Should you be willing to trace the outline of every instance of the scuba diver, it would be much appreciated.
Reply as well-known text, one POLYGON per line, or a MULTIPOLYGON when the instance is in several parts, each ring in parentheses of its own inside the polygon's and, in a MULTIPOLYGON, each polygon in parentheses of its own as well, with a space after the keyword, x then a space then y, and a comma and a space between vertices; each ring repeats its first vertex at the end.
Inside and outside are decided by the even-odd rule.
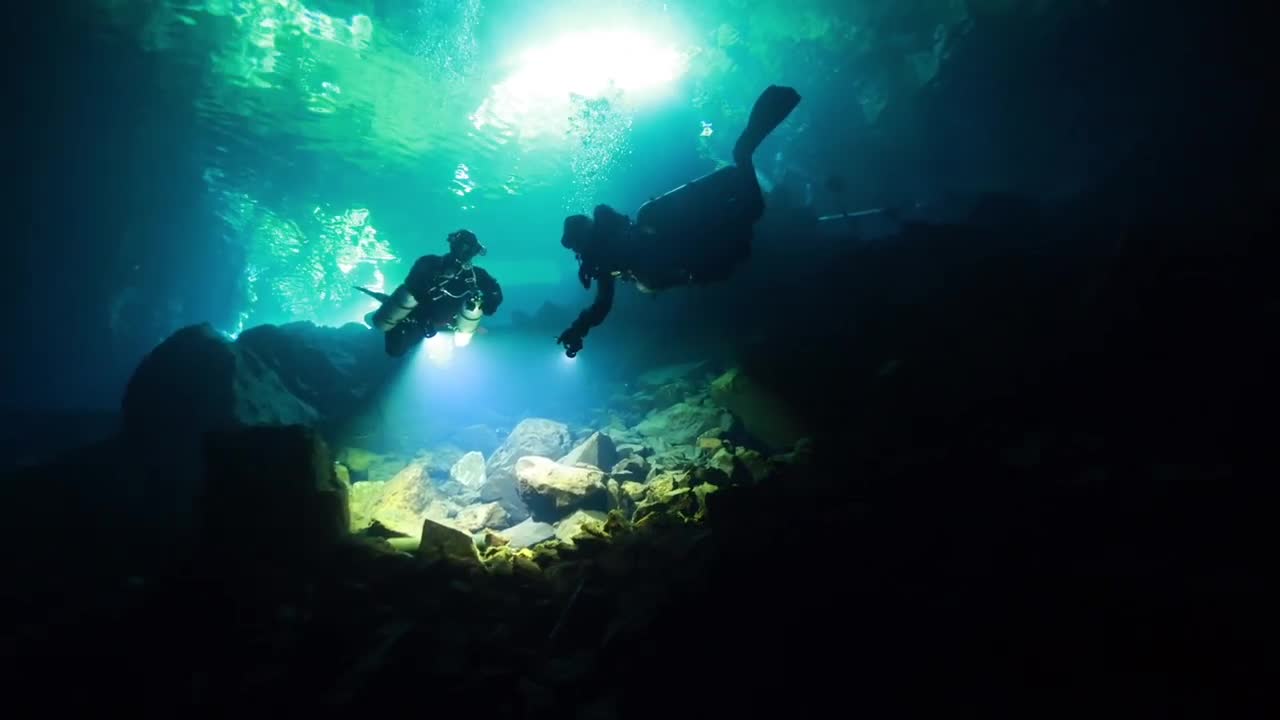
POLYGON ((749 257, 755 224, 764 213, 764 200, 752 158, 759 145, 786 119, 802 98, 793 88, 770 85, 755 102, 747 126, 735 143, 733 163, 648 201, 638 210, 635 222, 605 204, 596 206, 592 217, 573 215, 565 219, 561 245, 574 252, 579 264, 579 281, 588 290, 593 280, 598 283, 596 300, 556 339, 570 358, 577 355, 590 328, 600 325, 611 310, 616 280, 635 282, 642 292, 652 292, 681 285, 710 283, 727 279, 736 267, 749 257))
POLYGON ((469 342, 483 315, 494 315, 504 298, 499 284, 487 271, 471 264, 476 255, 487 255, 487 250, 472 231, 463 229, 452 233, 447 238, 450 249, 446 255, 424 255, 415 262, 404 282, 390 295, 356 287, 363 292, 381 301, 382 306, 365 316, 366 324, 385 333, 385 348, 388 355, 399 358, 420 341, 434 336, 441 328, 453 332, 455 344, 462 345, 469 342))

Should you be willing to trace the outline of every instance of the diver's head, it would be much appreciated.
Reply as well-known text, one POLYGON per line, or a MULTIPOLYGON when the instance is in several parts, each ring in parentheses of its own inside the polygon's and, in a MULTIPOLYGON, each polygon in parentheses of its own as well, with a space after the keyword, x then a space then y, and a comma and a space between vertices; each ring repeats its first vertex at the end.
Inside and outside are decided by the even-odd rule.
POLYGON ((571 216, 565 218, 561 243, 563 247, 571 250, 581 255, 590 243, 593 226, 593 221, 585 215, 580 214, 571 216))
POLYGON ((474 233, 465 229, 461 229, 450 234, 447 239, 450 249, 450 255, 463 265, 469 265, 477 255, 485 255, 488 251, 479 241, 474 233))

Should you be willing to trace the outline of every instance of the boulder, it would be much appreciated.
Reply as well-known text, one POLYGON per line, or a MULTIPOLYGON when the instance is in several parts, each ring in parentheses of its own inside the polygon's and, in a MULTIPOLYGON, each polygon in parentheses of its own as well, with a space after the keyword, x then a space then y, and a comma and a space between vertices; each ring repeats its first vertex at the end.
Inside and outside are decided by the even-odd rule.
POLYGON ((486 464, 483 455, 479 452, 473 451, 465 454, 449 469, 449 477, 451 481, 456 483, 464 489, 478 491, 483 488, 486 478, 486 464))
POLYGON ((281 325, 261 325, 247 329, 235 340, 235 345, 253 354, 278 377, 289 392, 317 410, 323 420, 343 424, 359 415, 374 392, 395 369, 397 365, 387 362, 382 335, 357 322, 338 327, 318 326, 310 322, 294 322, 281 325))
POLYGON ((423 526, 423 521, 429 516, 441 519, 448 516, 448 508, 443 503, 429 477, 425 462, 415 462, 402 469, 392 480, 386 482, 372 509, 369 513, 370 517, 390 529, 408 535, 415 535, 423 526))
POLYGON ((630 481, 643 482, 646 478, 650 469, 649 463, 643 457, 631 456, 616 463, 610 470, 610 475, 619 482, 630 481))
POLYGON ((126 433, 151 437, 198 436, 205 431, 264 425, 311 425, 320 418, 317 409, 292 393, 272 367, 243 346, 232 342, 206 323, 179 330, 146 355, 128 382, 122 404, 123 428, 126 433))
POLYGON ((409 462, 406 457, 389 454, 376 453, 357 447, 347 447, 339 455, 339 459, 349 470, 353 481, 386 481, 391 479, 409 462))
POLYGON ((453 518, 452 524, 470 533, 475 533, 485 529, 494 529, 501 528, 509 524, 509 516, 499 503, 493 502, 468 506, 458 511, 453 518))
POLYGON ((565 466, 543 457, 527 456, 521 458, 515 467, 519 493, 534 519, 546 521, 556 520, 577 508, 602 509, 606 500, 605 474, 601 471, 593 468, 565 466))
POLYGON ((806 428, 780 396, 736 368, 723 374, 712 383, 712 398, 739 419, 747 432, 774 452, 790 448, 797 442, 808 435, 806 428))
POLYGON ((727 445, 723 439, 716 437, 709 437, 704 435, 698 438, 697 447, 700 453, 710 456, 713 456, 727 445))
POLYGON ((501 531, 499 535, 506 540, 509 545, 514 548, 527 548, 555 537, 555 531, 552 525, 529 518, 518 524, 501 531))
POLYGON ((559 460, 561 464, 573 466, 578 465, 586 465, 600 469, 611 469, 618 460, 618 456, 613 442, 609 436, 595 431, 587 437, 584 441, 559 460))
POLYGON ((467 565, 481 566, 479 553, 471 536, 459 529, 432 519, 425 519, 421 527, 421 540, 417 550, 418 557, 431 562, 443 561, 467 565))
POLYGON ((726 482, 730 484, 741 484, 751 480, 752 476, 750 472, 732 452, 722 447, 707 461, 707 466, 722 473, 725 477, 726 482))
POLYGON ((450 475, 453 467, 467 453, 457 446, 446 444, 434 446, 428 451, 420 452, 416 459, 426 461, 429 471, 436 477, 446 477, 450 475))
POLYGON ((590 534, 598 536, 603 533, 603 526, 608 517, 606 513, 598 511, 578 510, 555 524, 555 537, 563 542, 571 543, 577 537, 583 534, 590 534))
POLYGON ((624 519, 632 518, 637 503, 644 499, 645 487, 642 483, 633 481, 620 481, 610 478, 606 484, 609 497, 608 511, 618 511, 624 519))
POLYGON ((656 439, 660 438, 670 445, 692 445, 700 435, 714 428, 728 429, 732 424, 732 416, 713 406, 683 402, 660 411, 652 413, 636 426, 636 431, 646 438, 656 439))
POLYGON ((349 536, 347 486, 338 479, 327 446, 315 431, 300 425, 212 431, 206 434, 203 445, 205 466, 204 486, 199 498, 198 513, 201 547, 208 557, 237 563, 288 562, 323 552, 349 536))
MULTIPOLYGON (((361 531, 375 524, 373 514, 388 484, 383 482, 357 481, 352 483, 349 490, 350 526, 353 532, 361 531)), ((397 535, 405 535, 396 531, 397 535)))
POLYGON ((516 485, 516 463, 521 457, 536 456, 547 458, 560 458, 572 448, 571 436, 568 426, 563 423, 541 418, 530 418, 522 421, 515 427, 503 443, 490 457, 486 465, 486 479, 480 495, 482 501, 499 501, 514 521, 519 521, 529 516, 529 511, 521 498, 516 485))
POLYGON ((654 454, 653 449, 641 443, 625 443, 616 445, 619 459, 626 459, 632 457, 646 458, 654 454))
POLYGON ((277 374, 253 353, 227 339, 206 323, 180 329, 145 356, 128 382, 122 402, 122 456, 134 459, 129 472, 135 482, 135 503, 156 527, 191 527, 194 500, 202 479, 204 432, 263 426, 315 425, 320 416, 316 409, 291 393, 277 374))
POLYGON ((774 472, 773 463, 757 450, 741 448, 737 448, 735 455, 739 462, 747 470, 753 482, 761 482, 774 472))

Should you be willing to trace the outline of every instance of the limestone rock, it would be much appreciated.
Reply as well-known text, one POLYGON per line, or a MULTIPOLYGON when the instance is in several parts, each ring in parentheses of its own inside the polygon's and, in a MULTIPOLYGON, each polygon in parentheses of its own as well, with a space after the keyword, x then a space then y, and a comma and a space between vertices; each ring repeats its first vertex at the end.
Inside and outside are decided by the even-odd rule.
POLYGON ((623 443, 615 445, 620 459, 623 460, 633 457, 646 458, 652 456, 654 453, 653 449, 641 443, 623 443))
POLYGON ((530 418, 520 422, 503 443, 490 457, 486 465, 486 480, 479 498, 485 501, 500 501, 514 520, 521 520, 529 516, 529 512, 517 490, 515 468, 517 461, 523 456, 537 456, 547 458, 560 458, 571 449, 571 436, 568 426, 562 423, 540 418, 530 418))
POLYGON ((395 366, 386 362, 382 337, 357 322, 338 327, 318 326, 310 322, 294 322, 281 325, 262 325, 246 329, 234 342, 237 346, 250 352, 275 373, 290 392, 316 410, 323 419, 345 420, 355 417, 366 405, 373 393, 394 370, 395 366))
POLYGON ((555 537, 555 531, 552 525, 534 520, 530 518, 518 524, 501 531, 500 536, 506 539, 512 548, 527 548, 549 539, 555 537))
POLYGON ((698 405, 682 402, 663 410, 651 414, 643 421, 636 426, 636 431, 646 438, 659 438, 673 445, 692 445, 700 435, 709 430, 731 424, 733 419, 714 406, 698 405))
POLYGON ((642 501, 647 492, 647 488, 644 484, 637 482, 622 482, 621 487, 622 493, 635 502, 642 501))
POLYGON ((429 561, 445 561, 471 565, 480 565, 480 558, 473 539, 466 533, 459 529, 432 519, 424 519, 421 529, 421 540, 418 550, 418 556, 429 561))
POLYGON ((791 447, 808 433, 799 418, 793 415, 781 396, 773 392, 735 368, 723 374, 713 382, 711 392, 715 401, 739 418, 747 432, 775 451, 791 447))
POLYGON ((637 456, 632 456, 618 462, 611 469, 610 475, 619 482, 629 481, 640 482, 646 479, 650 468, 649 464, 644 458, 637 456))
POLYGON ((467 453, 457 446, 445 444, 432 447, 429 451, 421 452, 415 460, 425 461, 429 470, 434 477, 449 477, 453 468, 467 453))
POLYGON ((734 454, 722 446, 707 463, 708 467, 717 470, 723 474, 729 484, 741 484, 752 479, 751 473, 738 459, 734 454))
POLYGON ((389 480, 408 464, 405 458, 392 455, 376 453, 357 447, 347 447, 340 453, 340 460, 348 467, 353 481, 384 481, 389 480))
POLYGON ((431 482, 424 462, 416 462, 402 469, 396 476, 386 483, 371 513, 371 517, 390 529, 408 535, 415 535, 423 526, 423 521, 429 515, 436 518, 447 517, 447 510, 442 510, 440 505, 432 505, 441 499, 431 482))
POLYGON ((645 487, 647 498, 671 492, 676 489, 690 486, 692 478, 691 473, 680 471, 662 471, 653 476, 645 487))
POLYGON ((377 454, 361 448, 353 447, 349 447, 344 449, 341 455, 341 460, 358 479, 363 479, 370 467, 379 457, 377 454))
POLYGON ((213 556, 238 562, 283 561, 325 549, 350 535, 347 486, 338 480, 326 444, 314 431, 298 425, 274 428, 268 427, 209 432, 204 441, 205 483, 198 507, 202 547, 213 556))
POLYGON ((534 518, 546 521, 557 519, 579 507, 589 508, 594 505, 603 506, 606 497, 605 476, 603 472, 592 468, 566 466, 543 457, 528 456, 520 458, 516 466, 519 494, 534 518))
POLYGON ((676 471, 686 469, 694 465, 698 459, 698 451, 691 446, 681 446, 672 448, 651 458, 651 465, 650 476, 658 472, 676 471))
POLYGON ((203 472, 203 434, 208 431, 228 431, 246 427, 302 425, 314 426, 320 417, 318 411, 293 394, 274 371, 252 353, 229 340, 206 323, 180 329, 145 356, 126 385, 121 410, 121 450, 124 455, 139 458, 130 471, 135 490, 131 505, 157 527, 190 528, 203 472))
POLYGON ((579 445, 558 461, 562 464, 572 466, 582 464, 605 470, 613 467, 618 461, 617 451, 611 438, 607 435, 595 431, 579 445))
POLYGON ((606 512, 579 510, 555 524, 555 537, 564 542, 571 542, 578 536, 585 533, 595 535, 603 534, 603 526, 608 517, 606 512))
POLYGON ((483 455, 479 452, 473 451, 465 454, 449 469, 449 478, 466 490, 480 490, 484 485, 486 478, 486 464, 483 455))
POLYGON ((716 453, 724 448, 726 444, 723 439, 716 437, 710 437, 703 435, 698 438, 697 443, 697 447, 700 453, 705 455, 714 456, 716 453))
POLYGON ((738 448, 736 452, 736 456, 739 462, 748 472, 753 482, 761 482, 773 473, 773 463, 757 450, 738 448))
POLYGON ((698 497, 690 487, 683 487, 660 488, 650 487, 645 500, 637 505, 635 516, 636 525, 641 527, 652 524, 654 516, 663 516, 681 522, 694 518, 699 508, 698 497))
POLYGON ((386 482, 377 482, 361 481, 352 483, 349 490, 350 526, 352 531, 360 531, 375 523, 373 515, 386 487, 386 482))
POLYGON ((457 512, 453 519, 453 524, 468 532, 474 533, 487 528, 501 528, 508 524, 509 516, 499 503, 492 502, 466 507, 457 512))

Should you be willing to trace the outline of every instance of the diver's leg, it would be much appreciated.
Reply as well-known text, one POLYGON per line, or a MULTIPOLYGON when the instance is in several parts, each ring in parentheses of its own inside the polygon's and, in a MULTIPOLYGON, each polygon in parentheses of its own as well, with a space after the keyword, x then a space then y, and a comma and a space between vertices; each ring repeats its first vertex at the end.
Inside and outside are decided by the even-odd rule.
POLYGON ((751 158, 765 138, 785 120, 801 100, 800 96, 793 88, 770 85, 759 97, 754 105, 746 128, 736 142, 733 155, 735 163, 744 168, 751 166, 751 158))

